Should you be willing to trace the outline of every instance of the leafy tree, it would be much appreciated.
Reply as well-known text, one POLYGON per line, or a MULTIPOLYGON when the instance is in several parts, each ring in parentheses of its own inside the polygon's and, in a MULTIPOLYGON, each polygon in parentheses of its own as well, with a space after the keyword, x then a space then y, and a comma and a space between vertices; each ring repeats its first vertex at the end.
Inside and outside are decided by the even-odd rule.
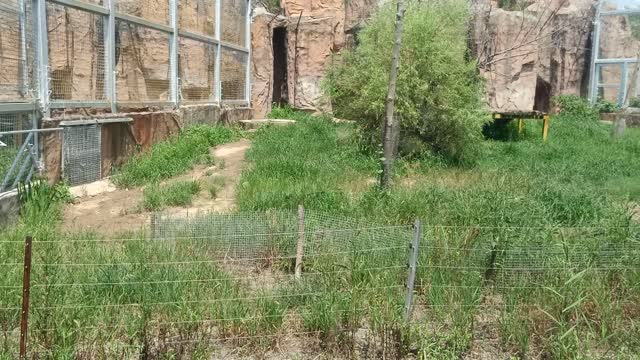
MULTIPOLYGON (((455 163, 469 163, 474 161, 480 139, 481 127, 486 120, 483 110, 482 83, 474 62, 468 55, 466 38, 469 15, 468 4, 463 0, 445 0, 434 2, 408 1, 397 88, 396 112, 401 119, 399 145, 400 156, 421 155, 428 150, 455 163)), ((392 2, 381 7, 359 36, 361 42, 357 48, 342 53, 334 62, 329 72, 326 85, 337 116, 358 121, 362 124, 364 140, 376 149, 380 144, 393 43, 395 8, 392 2)))

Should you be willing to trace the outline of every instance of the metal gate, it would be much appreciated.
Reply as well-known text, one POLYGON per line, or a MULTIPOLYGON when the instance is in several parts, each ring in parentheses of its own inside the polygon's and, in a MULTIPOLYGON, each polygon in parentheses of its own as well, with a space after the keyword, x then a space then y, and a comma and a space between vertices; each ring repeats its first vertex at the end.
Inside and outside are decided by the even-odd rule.
POLYGON ((32 112, 0 113, 0 193, 13 189, 20 183, 29 182, 36 172, 38 161, 38 153, 36 125, 36 113, 32 112))
POLYGON ((72 125, 63 127, 63 172, 65 178, 71 186, 84 184, 99 180, 101 177, 101 126, 98 124, 90 125, 72 125))

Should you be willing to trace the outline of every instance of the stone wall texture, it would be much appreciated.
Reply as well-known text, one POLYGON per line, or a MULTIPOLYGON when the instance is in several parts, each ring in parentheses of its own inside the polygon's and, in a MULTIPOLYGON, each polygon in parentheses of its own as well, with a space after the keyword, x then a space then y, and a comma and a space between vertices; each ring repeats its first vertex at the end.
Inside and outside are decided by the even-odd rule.
MULTIPOLYGON (((518 3, 517 10, 500 8, 496 0, 475 0, 470 3, 473 13, 470 45, 479 63, 479 69, 486 82, 486 102, 489 109, 502 112, 539 110, 548 112, 550 97, 561 94, 587 95, 591 60, 591 41, 596 4, 594 0, 528 0, 518 3)), ((271 109, 273 78, 273 50, 271 42, 274 28, 287 28, 287 72, 289 105, 311 111, 331 111, 330 104, 323 95, 321 84, 333 54, 350 45, 354 34, 363 26, 382 1, 376 0, 356 0, 352 1, 332 0, 282 0, 280 14, 271 14, 262 9, 255 9, 252 28, 252 46, 254 53, 252 61, 252 104, 258 117, 265 117, 271 109)), ((640 48, 640 41, 633 37, 628 19, 620 15, 604 19, 600 50, 601 57, 636 57, 640 48)), ((619 81, 620 72, 614 68, 603 71, 603 81, 619 81)), ((614 94, 606 97, 612 100, 614 94)))

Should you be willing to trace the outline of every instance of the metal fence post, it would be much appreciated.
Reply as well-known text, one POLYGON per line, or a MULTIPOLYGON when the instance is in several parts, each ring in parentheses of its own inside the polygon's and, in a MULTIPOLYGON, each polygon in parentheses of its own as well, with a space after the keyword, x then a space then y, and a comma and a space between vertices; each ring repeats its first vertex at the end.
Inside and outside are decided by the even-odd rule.
POLYGON ((422 233, 421 224, 420 220, 416 220, 414 227, 414 232, 412 241, 410 247, 408 266, 408 276, 405 289, 405 295, 404 318, 405 322, 409 322, 411 317, 413 302, 413 297, 417 267, 417 263, 419 251, 419 244, 422 233))
POLYGON ((29 306, 30 284, 32 249, 32 237, 28 235, 25 239, 24 268, 23 271, 23 283, 22 306, 21 316, 20 337, 20 359, 25 359, 27 351, 27 342, 28 320, 29 306))
POLYGON ((245 46, 248 50, 247 57, 246 69, 245 80, 245 97, 248 107, 252 106, 251 105, 251 54, 251 34, 252 12, 252 5, 251 0, 247 0, 247 8, 245 28, 246 29, 245 36, 245 46))
POLYGON ((219 105, 222 101, 222 97, 221 76, 221 58, 222 54, 221 39, 221 18, 222 20, 221 12, 222 8, 221 3, 222 0, 215 0, 214 7, 215 5, 215 29, 214 36, 217 43, 216 46, 215 58, 214 79, 214 98, 219 105))
POLYGON ((42 116, 47 118, 50 116, 49 99, 49 81, 48 42, 47 19, 46 4, 45 0, 33 0, 34 22, 34 27, 36 31, 34 32, 36 47, 37 70, 38 88, 38 98, 42 115, 42 116))
POLYGON ((305 215, 304 208, 301 204, 298 209, 298 236, 296 256, 295 271, 295 278, 300 280, 302 271, 302 264, 304 252, 305 228, 305 215))
POLYGON ((105 81, 107 86, 105 88, 106 92, 105 97, 110 100, 111 113, 117 113, 116 84, 116 43, 115 6, 115 0, 108 0, 108 4, 109 14, 106 20, 104 36, 105 46, 105 68, 105 81))
POLYGON ((180 100, 178 94, 179 94, 178 67, 179 48, 178 29, 178 0, 169 0, 170 10, 170 25, 173 31, 170 35, 170 66, 171 70, 170 85, 170 93, 171 101, 177 110, 178 109, 180 100))

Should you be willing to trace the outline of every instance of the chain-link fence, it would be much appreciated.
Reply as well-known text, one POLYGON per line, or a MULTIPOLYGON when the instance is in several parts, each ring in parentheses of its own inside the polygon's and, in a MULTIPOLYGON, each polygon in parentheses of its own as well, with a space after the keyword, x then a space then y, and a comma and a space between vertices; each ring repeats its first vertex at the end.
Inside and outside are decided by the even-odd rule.
MULTIPOLYGON (((28 327, 29 354, 36 357, 124 358, 173 356, 185 358, 262 355, 268 358, 325 356, 352 358, 408 358, 416 348, 425 352, 444 341, 453 352, 458 345, 470 351, 475 340, 510 345, 519 333, 552 333, 563 326, 584 331, 606 320, 610 332, 628 326, 640 295, 640 228, 629 226, 613 228, 537 228, 515 227, 382 225, 329 214, 310 212, 273 211, 264 213, 200 214, 184 217, 155 214, 146 232, 122 238, 105 238, 84 235, 68 236, 45 234, 33 239, 28 327)), ((0 327, 5 340, 1 351, 11 354, 18 348, 17 327, 22 316, 24 239, 0 237, 2 260, 0 327)))

